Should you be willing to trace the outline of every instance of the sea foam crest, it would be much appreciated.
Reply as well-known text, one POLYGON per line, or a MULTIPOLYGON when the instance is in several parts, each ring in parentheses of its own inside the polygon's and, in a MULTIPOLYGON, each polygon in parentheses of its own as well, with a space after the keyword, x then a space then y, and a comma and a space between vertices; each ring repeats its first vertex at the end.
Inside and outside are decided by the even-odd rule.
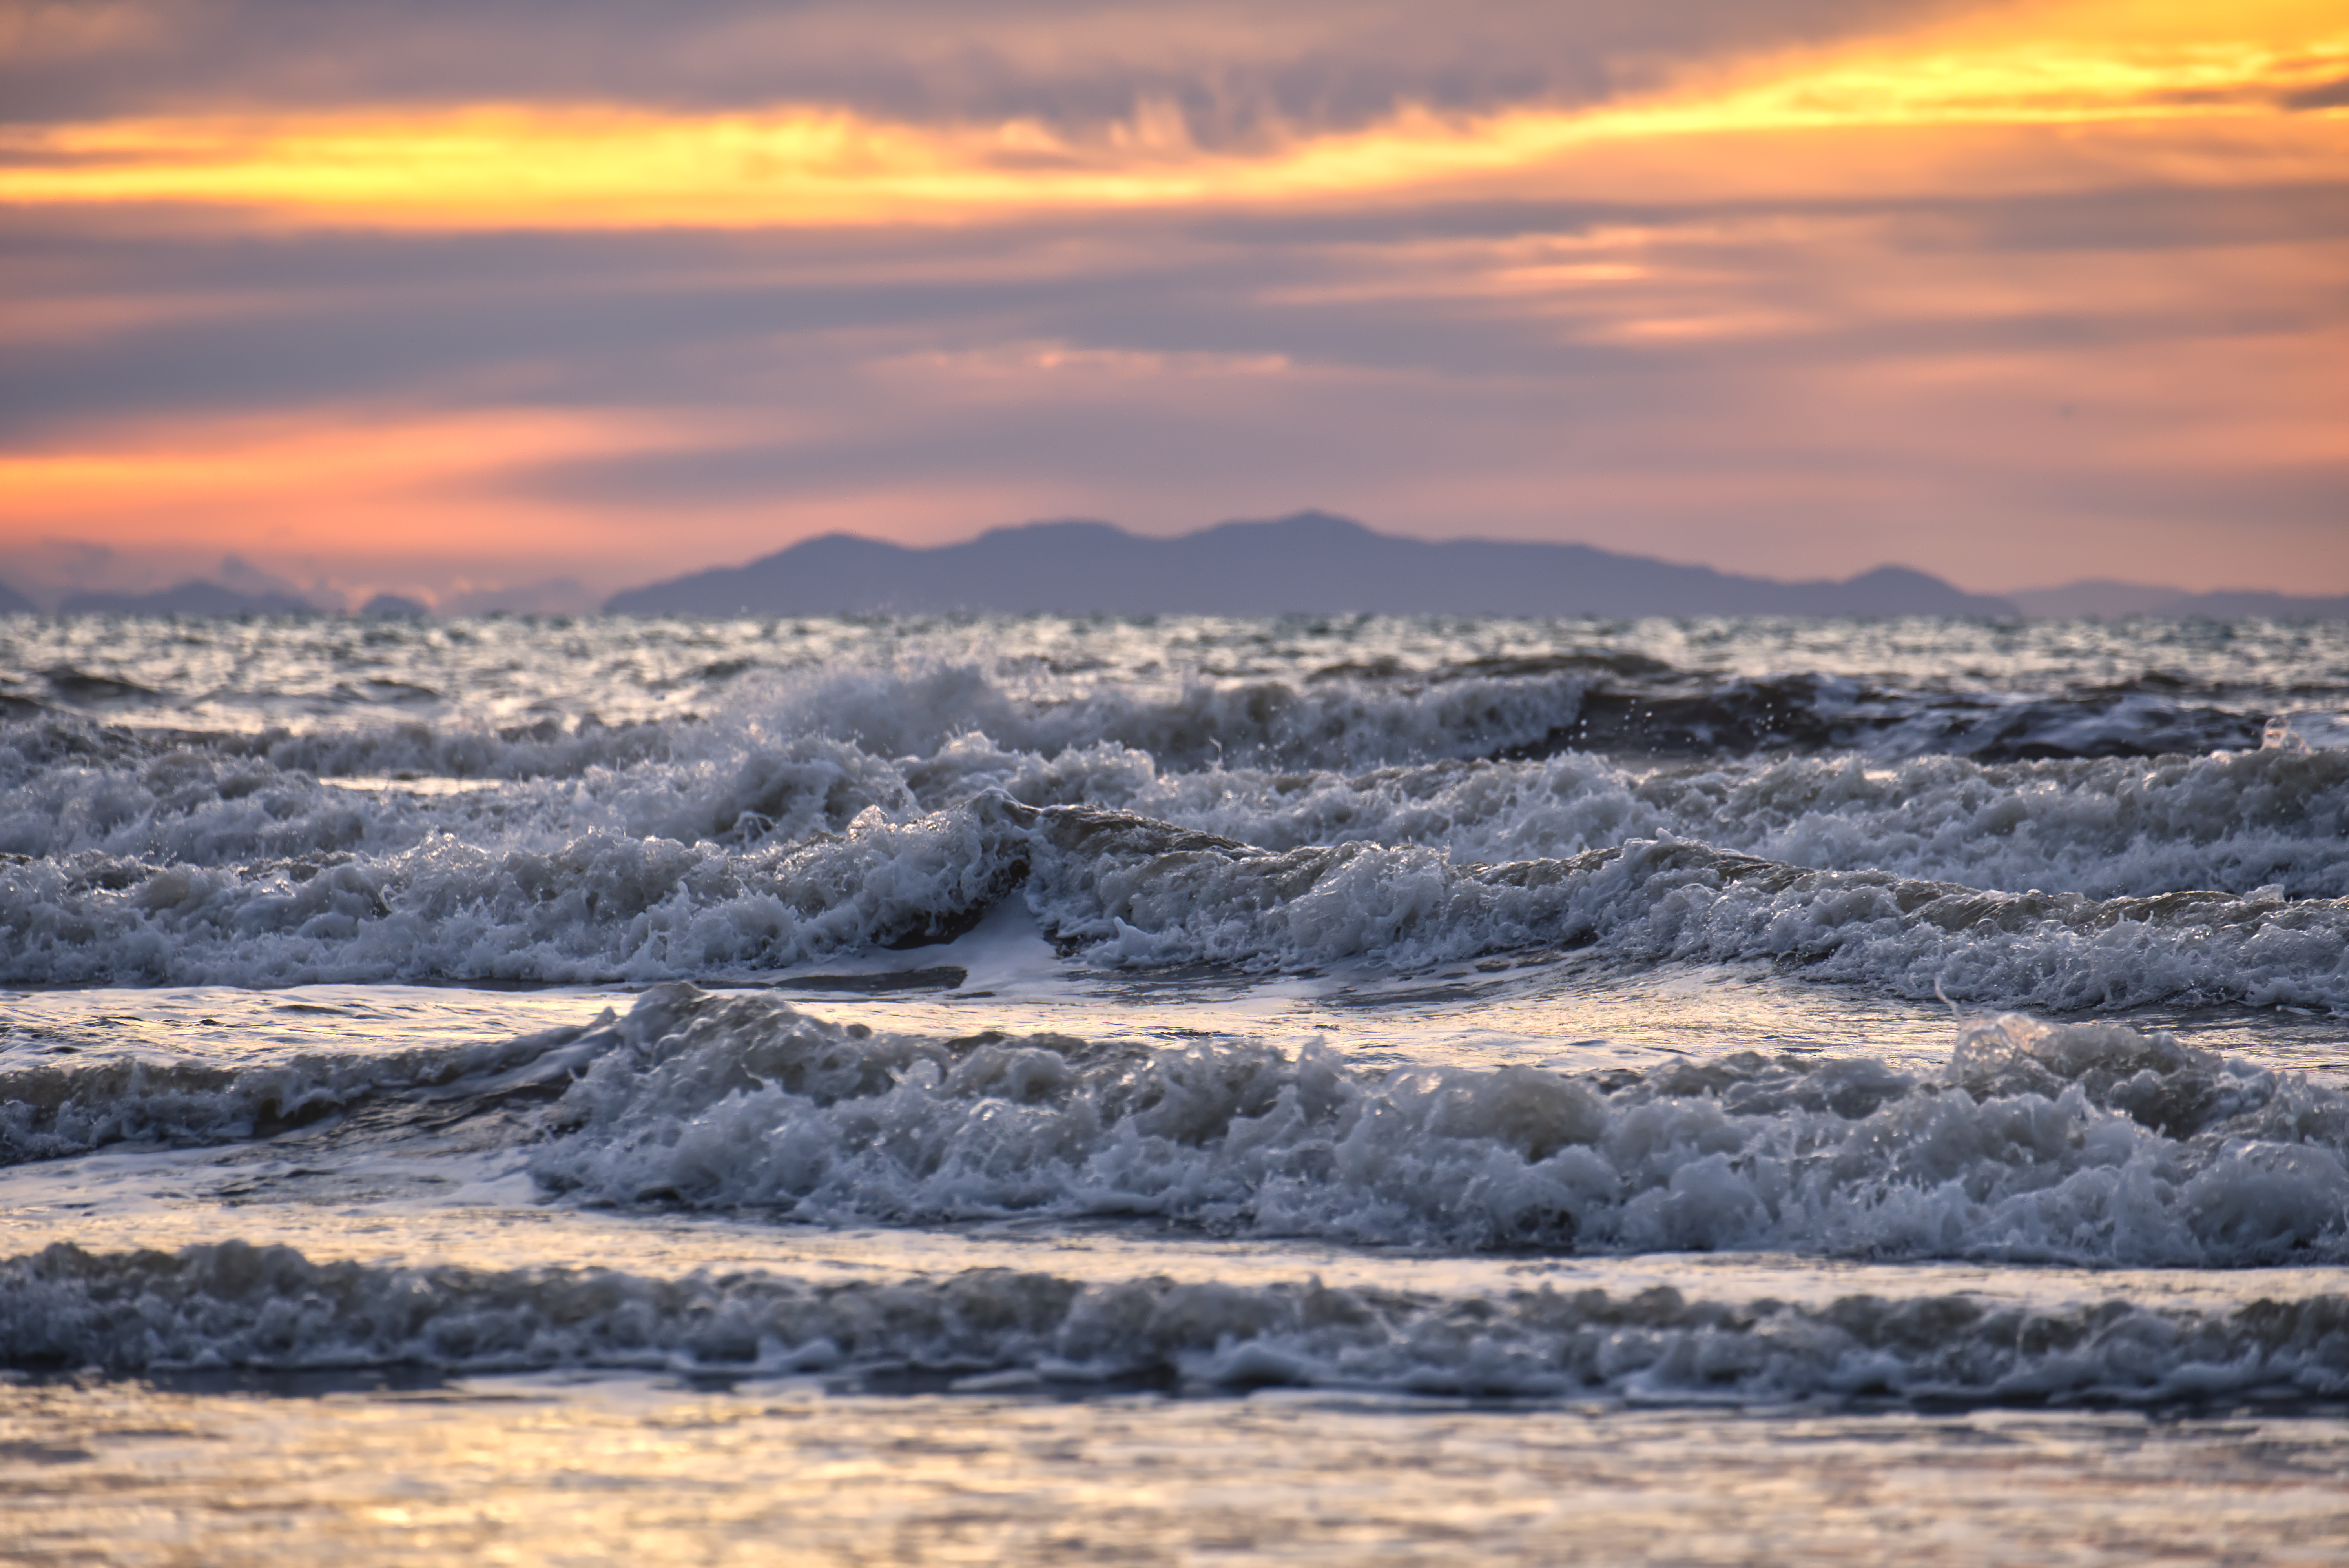
POLYGON ((2109 1025, 2048 1025, 2013 1016, 1968 1026, 1943 1083, 1918 1081, 1870 1062, 1744 1056, 1651 1074, 1582 1078, 1529 1068, 1357 1070, 1332 1050, 1216 1042, 1164 1050, 988 1033, 944 1041, 833 1026, 764 996, 719 996, 679 985, 649 991, 550 1114, 554 1136, 531 1155, 530 1169, 548 1187, 595 1201, 761 1210, 817 1222, 916 1222, 1023 1213, 1144 1215, 1224 1231, 1474 1248, 1531 1246, 1616 1252, 1761 1247, 1833 1254, 2216 1265, 2349 1257, 2349 1102, 2334 1090, 2109 1025))
POLYGON ((2069 1008, 2176 999, 2349 1006, 2349 903, 2286 897, 2282 886, 2099 900, 2077 893, 2002 892, 1878 872, 1811 870, 1682 839, 1638 839, 1563 858, 1464 864, 1439 846, 1354 840, 1273 851, 1195 828, 1095 806, 1030 806, 995 788, 938 812, 894 814, 815 750, 778 775, 798 782, 744 798, 811 824, 803 840, 771 832, 747 847, 608 830, 477 841, 436 830, 398 851, 210 867, 93 855, 0 863, 0 930, 9 937, 2 978, 16 981, 273 985, 445 978, 648 982, 787 966, 832 954, 950 938, 1006 897, 1021 897, 1054 940, 1095 964, 1212 963, 1259 970, 1364 959, 1411 968, 1504 950, 1594 944, 1637 962, 1767 960, 1828 979, 2010 1006, 2069 1008))
POLYGON ((2329 1005, 2349 1001, 2349 903, 2200 892, 2098 901, 2075 894, 2002 893, 1872 872, 1814 872, 1685 841, 1640 840, 1566 859, 1465 866, 1426 848, 1355 842, 1274 852, 1072 807, 1033 814, 1028 901, 1052 934, 1100 961, 1144 964, 1212 961, 1262 968, 1368 958, 1409 968, 1525 946, 1601 944, 1613 955, 1644 962, 1770 960, 1816 975, 1926 997, 1940 985, 1961 999, 2056 1008, 2124 1005, 2173 997, 2329 1005))
POLYGON ((963 752, 965 777, 1034 805, 1079 804, 1128 810, 1274 850, 1366 841, 1440 848, 1460 861, 1499 862, 1568 856, 1639 838, 1687 838, 1785 863, 1826 870, 1876 870, 1986 889, 2070 891, 2095 897, 2142 896, 2183 887, 2247 890, 2272 884, 2299 898, 2349 895, 2349 752, 2240 754, 1994 765, 1935 755, 1881 766, 1858 758, 1794 758, 1643 769, 1581 752, 1530 762, 1434 762, 1357 772, 1278 773, 1243 769, 1185 774, 1138 771, 1122 758, 1064 754, 1049 773, 1035 759, 963 752))
POLYGON ((2331 863, 2305 854, 2306 841, 2339 840, 2349 811, 2349 753, 2308 747, 2285 715, 2278 722, 2293 745, 2237 754, 1997 764, 1944 754, 1859 760, 1719 747, 1671 769, 1608 763, 1599 752, 1558 748, 1535 755, 1509 738, 1579 711, 1582 676, 1444 682, 1408 702, 1337 683, 1206 688, 1170 698, 1111 689, 1056 702, 1013 702, 972 669, 911 676, 843 676, 773 706, 746 702, 710 718, 565 729, 551 721, 501 732, 412 725, 295 736, 139 736, 57 716, 0 726, 0 851, 47 857, 94 853, 197 863, 398 849, 441 830, 521 841, 601 830, 724 843, 836 830, 869 804, 897 813, 945 810, 991 786, 1031 805, 1084 804, 1132 810, 1275 848, 1363 837, 1428 843, 1478 861, 1572 852, 1635 835, 1690 837, 1798 863, 1833 867, 1865 843, 1881 846, 1892 869, 1986 885, 2095 886, 2119 873, 2114 892, 2285 882, 2302 893, 2342 890, 2301 882, 2331 863), (332 781, 355 776, 463 779, 502 786, 492 799, 423 799, 391 789, 360 799, 332 781), (2139 842, 2176 861, 2120 872, 2109 863, 2139 842))
POLYGON ((1655 1402, 1888 1397, 1939 1401, 2190 1401, 2217 1397, 2336 1398, 2349 1388, 2349 1298, 2328 1295, 2198 1312, 2122 1302, 2033 1306, 1952 1295, 1846 1297, 1822 1305, 1690 1300, 1668 1286, 1627 1295, 1542 1286, 1465 1298, 1308 1283, 1247 1286, 1148 1278, 1087 1284, 1036 1273, 983 1269, 939 1278, 825 1284, 756 1272, 654 1279, 605 1269, 473 1270, 314 1263, 291 1249, 227 1243, 164 1253, 91 1253, 66 1243, 0 1263, 0 1366, 146 1371, 204 1367, 326 1368, 398 1365, 473 1372, 570 1367, 653 1368, 722 1374, 964 1377, 980 1387, 1168 1383, 1211 1389, 1286 1385, 1526 1398, 1608 1395, 1655 1402))
POLYGON ((363 1053, 308 1051, 261 1062, 235 1065, 125 1055, 89 1062, 45 1063, 0 1068, 0 1166, 70 1156, 121 1142, 197 1146, 236 1142, 316 1122, 393 1096, 416 1102, 439 1099, 469 1115, 502 1098, 533 1095, 605 1047, 614 1018, 608 1008, 599 1019, 495 1043, 363 1053))
POLYGON ((2301 754, 2314 751, 2349 751, 2349 712, 2327 709, 2297 711, 2276 714, 2269 718, 2262 732, 2262 748, 2301 754))

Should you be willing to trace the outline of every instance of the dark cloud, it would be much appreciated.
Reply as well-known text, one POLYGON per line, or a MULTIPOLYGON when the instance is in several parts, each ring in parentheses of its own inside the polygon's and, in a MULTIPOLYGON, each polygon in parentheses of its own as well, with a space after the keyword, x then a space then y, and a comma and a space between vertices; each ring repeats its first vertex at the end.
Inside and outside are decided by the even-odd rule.
POLYGON ((1940 0, 1295 0, 1276 9, 1237 0, 1191 0, 1182 7, 1092 0, 673 0, 656 7, 630 0, 10 0, 0 10, 0 119, 37 121, 233 108, 582 100, 681 108, 738 108, 812 99, 912 119, 1030 117, 1081 127, 1126 118, 1142 98, 1179 104, 1203 140, 1246 139, 1276 123, 1325 127, 1360 123, 1406 101, 1460 110, 1531 100, 1591 101, 1692 60, 1888 28, 1955 7, 1940 0))
MULTIPOLYGON (((2191 188, 2146 186, 1990 200, 1921 201, 1909 205, 1912 211, 1961 213, 1963 221, 1950 235, 1951 247, 1973 252, 2121 252, 2134 254, 2228 245, 2297 245, 2349 238, 2349 179, 2328 183, 2307 181, 2191 188)), ((1921 232, 1912 242, 1921 247, 1931 242, 1921 232)))
POLYGON ((2349 107, 2349 77, 2288 95, 2283 100, 2285 107, 2298 111, 2310 112, 2336 108, 2349 107))
MULTIPOLYGON (((2307 299, 2286 293, 2220 294, 2154 310, 2104 308, 2075 288, 2004 301, 1998 310, 1850 307, 1837 265, 1885 284, 1940 272, 1996 273, 2040 257, 2315 243, 2349 235, 2349 185, 2284 190, 2109 191, 2085 198, 1651 208, 1492 203, 1333 218, 1182 219, 1146 215, 952 232, 181 235, 162 245, 137 233, 25 225, 0 235, 0 286, 24 314, 119 323, 14 342, 0 366, 0 441, 125 418, 347 403, 754 407, 822 404, 840 379, 875 361, 931 359, 943 367, 1021 344, 1196 358, 1282 356, 1301 369, 1534 387, 1568 400, 1774 369, 2034 350, 2091 356, 2148 341, 2300 332, 2320 322, 2307 299), (1473 287, 1483 247, 1523 240, 1567 242, 1630 231, 1653 280, 1534 297, 1473 287), (1726 335, 1702 350, 1622 335, 1626 318, 1694 316, 1729 304, 1797 314, 1800 329, 1726 335), (1865 254, 1838 263, 1828 245, 1838 224, 1866 232, 1865 254)), ((895 416, 874 409, 885 445, 895 416)))

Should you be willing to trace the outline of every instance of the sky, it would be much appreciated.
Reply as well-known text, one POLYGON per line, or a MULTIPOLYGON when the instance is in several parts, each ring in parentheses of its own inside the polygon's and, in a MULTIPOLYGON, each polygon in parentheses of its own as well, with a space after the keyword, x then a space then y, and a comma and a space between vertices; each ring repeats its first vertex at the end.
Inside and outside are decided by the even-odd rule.
POLYGON ((921 545, 1036 518, 1095 517, 1155 534, 1318 506, 1412 536, 1568 540, 1770 577, 1837 577, 1899 562, 1987 593, 2093 579, 2349 593, 2349 10, 2335 0, 1998 5, 1859 0, 1330 0, 1143 5, 1042 0, 0 0, 0 578, 38 594, 241 574, 351 600, 387 590, 451 606, 547 583, 548 607, 843 531, 921 545))

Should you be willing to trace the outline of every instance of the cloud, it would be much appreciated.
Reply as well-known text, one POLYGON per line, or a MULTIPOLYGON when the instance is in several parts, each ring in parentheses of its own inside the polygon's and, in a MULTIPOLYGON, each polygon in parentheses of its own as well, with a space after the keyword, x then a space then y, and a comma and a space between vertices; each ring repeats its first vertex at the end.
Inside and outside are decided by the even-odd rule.
POLYGON ((2347 119, 2282 107, 2289 82, 2320 90, 2343 47, 2267 3, 2197 34, 2183 13, 2097 32, 2078 7, 2028 16, 1847 5, 1599 7, 1188 9, 1174 19, 1105 6, 636 7, 429 5, 390 36, 372 5, 262 6, 191 3, 41 9, 84 25, 0 48, 0 551, 65 533, 140 552, 235 549, 270 571, 448 595, 566 570, 598 589, 841 528, 931 541, 1038 515, 1094 514, 1157 531, 1318 503, 1423 534, 1570 538, 1781 575, 1834 575, 1899 559, 1984 590, 2130 568, 2196 586, 2255 580, 2349 590, 2349 444, 2336 417, 2349 350, 2347 119))
POLYGON ((1144 100, 1177 107, 1193 134, 1214 142, 1251 139, 1270 126, 1348 129, 1382 119, 1404 102, 1466 112, 1529 102, 1586 103, 1643 86, 1684 63, 1909 26, 1960 8, 1926 0, 1656 0, 1636 6, 1582 0, 1460 0, 1443 5, 1390 0, 1300 0, 1275 8, 1231 0, 1194 0, 1184 6, 1063 0, 682 0, 653 8, 627 0, 413 0, 393 8, 366 0, 133 0, 75 5, 15 0, 0 15, 0 98, 7 119, 26 122, 239 110, 502 103, 627 104, 679 111, 737 110, 802 101, 926 122, 1027 119, 1077 128, 1124 119, 1144 100))
POLYGON ((227 297, 235 307, 44 347, 5 372, 19 443, 118 455, 103 494, 22 466, 5 528, 54 531, 108 513, 277 520, 281 550, 325 550, 364 517, 463 575, 464 540, 523 561, 569 528, 602 583, 673 562, 745 558, 824 526, 946 538, 1033 515, 1094 512, 1159 531, 1294 504, 1324 503, 1420 532, 1564 536, 1798 575, 1903 559, 1993 589, 2053 552, 2077 576, 2161 530, 2172 577, 2200 583, 2221 567, 2349 578, 2341 545, 2308 529, 2344 485, 2329 385, 2348 350, 2333 285, 2349 248, 2349 189, 2291 188, 1634 207, 1509 202, 1326 216, 1152 216, 947 233, 211 237, 155 251, 122 235, 48 233, 36 275, 52 298, 152 291, 227 297), (216 421, 243 408, 251 432, 200 438, 212 460, 152 447, 193 409, 216 421), (2219 515, 2237 530, 2223 549, 2195 545, 2189 522, 2219 515), (1679 323, 1748 325, 1738 332, 1654 329, 1679 323))
POLYGON ((1471 198, 1537 187, 1597 198, 1632 190, 1688 199, 1973 183, 2045 190, 2100 185, 2125 161, 2176 175, 2179 153, 2218 148, 2242 168, 2271 179, 2328 177, 2349 139, 2333 117, 2283 113, 2277 94, 2349 63, 2349 38, 2285 53, 2249 39, 2199 48, 2125 39, 2045 47, 2013 39, 1940 44, 1927 38, 1882 51, 1801 59, 1610 107, 1500 106, 1460 115, 1401 101, 1381 119, 1343 129, 1288 126, 1249 146, 1203 144, 1177 104, 1144 98, 1123 118, 1079 132, 1025 118, 932 126, 823 103, 778 106, 752 112, 677 114, 634 107, 498 105, 399 114, 377 109, 142 119, 19 129, 0 137, 0 201, 33 208, 166 202, 250 210, 266 222, 400 229, 823 228, 1021 222, 1081 213, 1272 209, 1471 198), (1773 142, 1767 162, 1723 164, 1724 143, 1773 142), (2099 144, 2080 145, 2076 127, 2113 127, 2099 144), (1848 134, 1865 130, 1897 146, 1874 148, 1848 134))

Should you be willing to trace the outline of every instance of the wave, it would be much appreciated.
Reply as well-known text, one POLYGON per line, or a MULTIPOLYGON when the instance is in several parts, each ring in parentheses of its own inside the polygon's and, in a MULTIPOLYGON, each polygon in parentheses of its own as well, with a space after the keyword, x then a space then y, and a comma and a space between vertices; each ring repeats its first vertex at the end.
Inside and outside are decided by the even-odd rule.
POLYGON ((722 997, 673 985, 647 993, 548 1115, 553 1136, 529 1157, 540 1182, 584 1201, 768 1212, 821 1222, 926 1222, 1027 1213, 1147 1215, 1219 1231, 1474 1249, 1532 1247, 1622 1252, 1764 1247, 1808 1253, 2218 1266, 2349 1257, 2349 1099, 2296 1075, 2267 1072, 2115 1026, 2041 1024, 2013 1015, 1965 1028, 1944 1082, 1923 1082, 1868 1061, 1741 1056, 1657 1073, 1578 1078, 1532 1068, 1358 1071, 1335 1051, 1202 1043, 1179 1051, 1102 1047, 1062 1037, 924 1038, 823 1023, 767 996, 722 997))
POLYGON ((969 1387, 1174 1385, 1218 1390, 1284 1385, 1525 1398, 1606 1395, 1650 1402, 1897 1398, 1922 1403, 2188 1402, 2220 1398, 2333 1398, 2349 1389, 2349 1299, 2333 1295, 2211 1312, 2108 1300, 2091 1305, 2012 1305, 1960 1295, 1847 1297, 1821 1305, 1692 1300, 1666 1286, 1630 1295, 1545 1286, 1464 1298, 1309 1283, 1247 1287, 1149 1278, 1089 1284, 1041 1274, 984 1269, 936 1279, 823 1284, 759 1272, 653 1279, 606 1269, 475 1270, 312 1262, 291 1249, 227 1243, 160 1253, 92 1253, 67 1243, 0 1263, 0 1364, 18 1369, 334 1368, 403 1365, 475 1373, 572 1367, 650 1368, 737 1376, 821 1373, 874 1383, 921 1373, 969 1387))
MULTIPOLYGON (((1769 961, 1818 979, 1864 984, 1896 994, 2061 1009, 2175 1000, 2349 1006, 2349 902, 2285 897, 2282 887, 2099 900, 2075 893, 2005 893, 1876 872, 1812 871, 1683 840, 1637 840, 1566 858, 1466 865, 1427 845, 1356 841, 1277 851, 1129 812, 1073 806, 1030 807, 992 789, 963 806, 905 820, 866 806, 840 832, 743 848, 597 830, 543 848, 489 848, 441 832, 381 858, 218 868, 128 862, 100 856, 0 864, 0 927, 12 938, 1 975, 14 983, 150 982, 257 985, 456 977, 579 983, 659 980, 787 966, 829 954, 944 940, 971 927, 992 903, 1019 895, 1065 951, 1102 965, 1218 964, 1256 971, 1368 959, 1408 969, 1506 951, 1595 946, 1627 963, 1769 961)), ((804 811, 837 814, 856 799, 802 789, 804 811)))
MULTIPOLYGON (((746 658, 709 665, 726 677, 702 710, 607 724, 590 712, 494 725, 455 717, 437 726, 357 703, 352 724, 203 737, 212 748, 291 769, 341 775, 414 771, 457 777, 554 778, 697 748, 693 736, 706 718, 718 728, 849 738, 877 755, 930 755, 973 728, 1016 750, 1049 753, 1103 742, 1146 752, 1173 771, 1226 766, 1349 769, 1448 758, 1538 759, 1571 749, 1703 758, 1857 751, 1883 761, 1939 753, 1990 763, 2055 758, 2141 757, 2259 748, 2270 701, 2261 691, 2156 676, 2041 691, 1967 690, 1930 682, 1803 672, 1757 676, 1680 667, 1619 648, 1404 665, 1389 655, 1315 666, 1241 635, 1217 657, 1209 637, 1185 659, 1174 645, 1122 673, 1099 661, 954 657, 947 649, 866 649, 847 667, 756 670, 746 658)), ((21 702, 21 727, 56 735, 94 719, 21 702)), ((431 690, 374 674, 362 686, 409 699, 431 690)))
POLYGON ((1365 1070, 1335 1050, 1208 1041, 1173 1050, 988 1031, 947 1039, 826 1023, 764 995, 719 995, 676 984, 647 991, 626 1016, 471 1050, 300 1059, 236 1071, 111 1064, 10 1074, 0 1150, 12 1160, 56 1157, 120 1140, 226 1143, 342 1114, 373 1139, 510 1111, 502 1135, 543 1189, 577 1202, 749 1212, 823 1223, 916 1224, 1023 1215, 1105 1217, 1206 1231, 1478 1251, 1524 1248, 1608 1253, 1763 1248, 1826 1255, 2212 1266, 2349 1259, 2349 1098, 2301 1074, 2267 1071, 2115 1025, 2044 1023, 2012 1015, 1966 1025, 1940 1078, 1899 1073, 1870 1060, 1759 1055, 1579 1076, 1528 1068, 1365 1070))
POLYGON ((2226 756, 1987 766, 1940 756, 1880 767, 1861 758, 1787 758, 1756 765, 1632 769, 1600 756, 1573 754, 1530 764, 1436 763, 1360 772, 1155 774, 1116 756, 968 759, 966 777, 1035 804, 1073 803, 1119 808, 1275 850, 1358 841, 1427 845, 1465 861, 1497 862, 1573 855, 1639 837, 1689 839, 1811 870, 1877 870, 1992 889, 2078 892, 2099 897, 2142 895, 2185 887, 2250 889, 2273 884, 2293 898, 2349 895, 2349 752, 2293 756, 2262 750, 2226 756))
POLYGON ((1099 962, 1310 965, 1363 957, 1411 968, 1523 948, 1594 946, 1609 956, 1640 963, 1769 961, 1816 979, 1858 983, 1892 993, 2062 1009, 2175 1000, 2335 1005, 2349 1000, 2349 904, 2338 900, 2286 901, 2272 888, 2244 898, 2209 891, 2100 901, 2076 894, 2002 893, 1874 872, 1816 872, 1685 841, 1640 840, 1565 859, 1461 866, 1434 850, 1358 842, 1271 852, 1106 813, 1061 809, 1036 814, 1035 844, 1028 900, 1057 938, 1099 962))
POLYGON ((1512 762, 1446 756, 1353 768, 1341 733, 1324 756, 1275 768, 1245 765, 1238 748, 1185 760, 1164 734, 1160 750, 1098 733, 1009 738, 970 722, 953 733, 872 735, 853 712, 832 716, 841 733, 793 729, 765 719, 484 734, 403 729, 249 743, 241 738, 140 738, 81 723, 0 725, 0 851, 37 858, 95 855, 198 864, 396 850, 443 831, 544 843, 599 829, 735 846, 839 830, 869 807, 897 817, 945 809, 994 789, 1030 805, 1087 805, 1131 810, 1273 848, 1365 838, 1427 844, 1479 861, 1569 853, 1636 836, 1685 836, 1824 869, 1848 864, 1873 847, 1889 868, 1997 885, 2036 873, 2079 891, 2146 892, 2180 884, 2248 886, 2276 881, 2314 896, 2344 892, 2336 846, 2349 829, 2349 751, 2271 748, 2218 756, 1999 765, 1939 755, 1888 763, 1856 758, 1768 758, 1660 769, 1579 752, 1512 762), (502 785, 488 792, 434 797, 401 784, 447 779, 502 785), (356 777, 375 782, 364 794, 338 785, 356 777))
MULTIPOLYGON (((1014 892, 1061 941, 1092 963, 1304 966, 1359 959, 1408 965, 1592 941, 1637 961, 1761 959, 1920 996, 1936 981, 1979 1003, 2055 1008, 2168 1000, 2340 1005, 2349 980, 2323 956, 2349 896, 2349 751, 2284 746, 2219 756, 1987 763, 1966 756, 1742 755, 1723 739, 1703 761, 1659 767, 1549 745, 1611 690, 1697 686, 1809 735, 1828 715, 1925 713, 1847 677, 1702 677, 1629 652, 1587 652, 1405 669, 1389 660, 1234 679, 1096 683, 968 663, 750 680, 709 718, 251 736, 145 736, 54 716, 0 727, 0 983, 285 983, 453 978, 567 983, 709 977, 950 935, 1014 892), (422 788, 452 778, 491 786, 451 795, 422 788)), ((2114 685, 2095 700, 2158 705, 2190 689, 2178 681, 2114 685)))
POLYGON ((567 1026, 502 1042, 355 1054, 310 1051, 245 1066, 124 1057, 87 1063, 37 1065, 0 1069, 0 1165, 67 1157, 120 1142, 202 1147, 265 1138, 393 1099, 416 1106, 438 1102, 453 1114, 470 1116, 510 1101, 543 1098, 568 1083, 567 1072, 605 1047, 614 1016, 608 1011, 589 1025, 567 1026))

